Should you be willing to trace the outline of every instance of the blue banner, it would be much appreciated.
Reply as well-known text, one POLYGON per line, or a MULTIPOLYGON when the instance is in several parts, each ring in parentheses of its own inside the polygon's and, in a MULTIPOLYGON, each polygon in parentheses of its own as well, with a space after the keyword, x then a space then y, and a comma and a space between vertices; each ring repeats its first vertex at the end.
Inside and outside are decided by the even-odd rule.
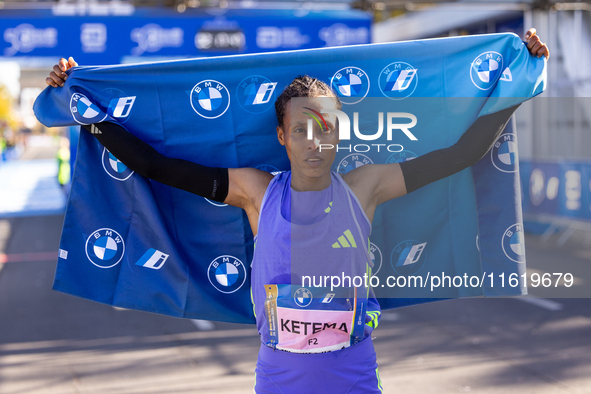
POLYGON ((523 211, 527 214, 537 214, 568 217, 575 219, 591 220, 591 162, 562 160, 556 161, 528 160, 520 164, 521 181, 523 193, 523 211))
MULTIPOLYGON (((502 110, 541 93, 545 85, 545 60, 532 57, 521 40, 513 34, 491 35, 297 51, 111 67, 82 67, 72 70, 64 88, 43 90, 34 107, 37 118, 47 126, 87 124, 108 120, 118 123, 165 155, 212 166, 231 167, 256 167, 270 172, 290 169, 284 148, 277 143, 274 102, 280 91, 298 75, 306 73, 326 81, 338 94, 354 126, 354 108, 362 108, 359 118, 375 120, 358 125, 365 137, 342 142, 332 169, 342 174, 363 164, 399 162, 453 144, 479 116, 502 110), (366 141, 382 115, 386 117, 383 135, 372 141, 366 141)), ((79 153, 63 231, 54 289, 117 306, 186 317, 239 322, 253 322, 249 272, 253 249, 252 235, 245 212, 139 177, 104 149, 88 132, 80 135, 79 153), (219 266, 230 267, 235 274, 231 283, 217 276, 219 266)), ((428 298, 513 295, 527 292, 521 280, 513 287, 498 283, 499 273, 521 275, 525 267, 517 159, 517 140, 511 127, 496 141, 493 148, 476 166, 377 207, 369 244, 375 272, 386 285, 388 277, 467 276, 475 282, 443 291, 431 280, 426 288, 374 289, 383 309, 425 302, 428 298)))
POLYGON ((371 15, 360 11, 312 11, 270 10, 229 10, 218 15, 212 14, 202 9, 188 9, 181 14, 169 8, 114 11, 109 8, 98 10, 86 9, 84 4, 78 5, 82 9, 63 10, 67 5, 63 4, 54 8, 53 13, 49 10, 12 11, 0 10, 0 31, 5 39, 0 43, 0 56, 17 59, 36 57, 50 57, 55 58, 72 56, 81 64, 105 65, 154 58, 183 58, 290 50, 370 43, 371 15), (79 11, 88 11, 89 15, 81 16, 79 11))

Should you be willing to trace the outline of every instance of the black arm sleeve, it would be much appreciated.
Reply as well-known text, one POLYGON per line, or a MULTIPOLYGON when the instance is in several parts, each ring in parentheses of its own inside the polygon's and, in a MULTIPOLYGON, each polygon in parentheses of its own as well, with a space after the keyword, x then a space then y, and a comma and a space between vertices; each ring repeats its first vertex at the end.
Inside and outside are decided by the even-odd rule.
POLYGON ((215 168, 203 166, 186 160, 169 158, 160 154, 148 144, 133 135, 117 124, 106 122, 82 126, 88 131, 119 160, 132 170, 145 177, 222 203, 227 197, 229 186, 228 168, 215 168))
POLYGON ((476 120, 453 146, 433 151, 414 159, 400 163, 407 191, 409 193, 432 182, 442 179, 477 163, 491 148, 504 129, 509 120, 519 105, 517 105, 493 114, 482 116, 476 120))

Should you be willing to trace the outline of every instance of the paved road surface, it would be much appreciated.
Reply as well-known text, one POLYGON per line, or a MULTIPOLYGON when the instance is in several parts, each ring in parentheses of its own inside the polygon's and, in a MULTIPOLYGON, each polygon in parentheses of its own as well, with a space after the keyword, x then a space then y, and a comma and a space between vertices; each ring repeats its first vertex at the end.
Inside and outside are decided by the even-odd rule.
MULTIPOLYGON (((118 309, 51 291, 56 255, 63 216, 49 216, 0 219, 0 258, 2 269, 0 273, 0 394, 59 393, 251 393, 254 380, 253 372, 259 342, 254 326, 200 322, 172 318, 146 313, 118 309)), ((385 313, 374 339, 386 393, 591 393, 591 307, 588 299, 556 299, 547 304, 532 304, 516 299, 470 299, 438 302, 385 313)), ((591 253, 570 243, 562 249, 538 244, 535 238, 526 239, 529 265, 539 270, 572 267, 578 268, 579 287, 591 283, 591 253)))

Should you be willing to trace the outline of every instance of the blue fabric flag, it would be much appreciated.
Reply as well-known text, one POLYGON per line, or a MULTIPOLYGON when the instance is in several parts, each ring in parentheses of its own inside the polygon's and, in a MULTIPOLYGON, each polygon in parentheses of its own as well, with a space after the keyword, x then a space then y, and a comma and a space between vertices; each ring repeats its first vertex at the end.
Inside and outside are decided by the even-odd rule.
MULTIPOLYGON (((327 81, 343 101, 343 110, 351 118, 351 140, 341 141, 333 169, 343 174, 363 164, 400 162, 455 143, 465 130, 479 117, 510 107, 541 93, 545 86, 545 61, 531 56, 523 42, 513 33, 201 59, 146 64, 75 68, 62 88, 46 88, 33 106, 38 119, 47 126, 62 126, 110 121, 117 122, 165 155, 218 167, 256 167, 270 172, 290 169, 285 150, 277 141, 274 103, 281 90, 302 73, 327 81), (360 112, 358 127, 366 137, 375 133, 379 116, 384 116, 384 133, 378 139, 354 138, 354 112, 360 112)), ((54 289, 111 305, 183 317, 236 322, 253 322, 249 273, 253 252, 253 237, 244 211, 139 177, 102 147, 88 132, 80 135, 76 167, 61 240, 54 289)), ((423 276, 425 287, 378 287, 374 289, 383 310, 449 297, 524 295, 525 258, 519 187, 516 134, 510 125, 478 165, 377 207, 370 239, 370 254, 374 262, 373 271, 385 285, 389 277, 423 276), (447 277, 465 281, 442 289, 447 277)))

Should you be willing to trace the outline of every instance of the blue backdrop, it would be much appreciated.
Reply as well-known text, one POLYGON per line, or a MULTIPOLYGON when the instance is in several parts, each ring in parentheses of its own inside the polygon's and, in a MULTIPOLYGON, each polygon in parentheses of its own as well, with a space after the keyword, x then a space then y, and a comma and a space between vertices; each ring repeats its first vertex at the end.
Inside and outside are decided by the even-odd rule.
MULTIPOLYGON (((307 73, 328 82, 340 95, 345 113, 360 111, 360 119, 375 119, 373 123, 360 123, 363 134, 374 134, 378 111, 411 113, 417 121, 410 131, 418 138, 414 142, 398 129, 376 141, 355 140, 343 141, 332 169, 343 173, 363 164, 401 161, 454 143, 478 116, 504 109, 541 93, 545 85, 545 60, 532 57, 521 40, 513 34, 490 35, 226 57, 126 66, 74 68, 64 88, 44 90, 33 107, 39 120, 47 126, 86 124, 107 120, 119 123, 166 155, 213 166, 261 168, 268 171, 289 170, 289 162, 275 135, 274 99, 297 75, 307 73), (369 144, 384 144, 381 150, 364 151, 369 144)), ((78 158, 63 231, 54 289, 108 304, 177 316, 239 322, 253 322, 249 291, 249 268, 254 244, 245 212, 146 179, 133 173, 102 147, 88 132, 80 135, 78 158), (217 268, 233 264, 239 274, 232 282, 217 279, 217 268)), ((370 250, 375 263, 374 270, 385 284, 387 276, 465 275, 478 277, 525 272, 515 129, 508 127, 491 150, 476 166, 380 206, 374 219, 370 250)), ((376 293, 383 308, 391 308, 439 298, 526 294, 524 284, 502 287, 497 279, 481 281, 480 286, 447 289, 377 288, 376 293)))
POLYGON ((49 57, 55 58, 72 56, 81 64, 103 65, 120 63, 125 60, 159 58, 182 58, 303 49, 330 46, 370 43, 371 15, 365 12, 350 10, 345 11, 241 10, 230 10, 215 14, 213 9, 189 9, 181 14, 168 8, 121 10, 114 6, 116 2, 104 3, 102 9, 92 10, 99 4, 74 4, 60 3, 52 10, 3 10, 0 14, 0 33, 5 38, 0 43, 0 56, 16 60, 26 58, 49 57))

